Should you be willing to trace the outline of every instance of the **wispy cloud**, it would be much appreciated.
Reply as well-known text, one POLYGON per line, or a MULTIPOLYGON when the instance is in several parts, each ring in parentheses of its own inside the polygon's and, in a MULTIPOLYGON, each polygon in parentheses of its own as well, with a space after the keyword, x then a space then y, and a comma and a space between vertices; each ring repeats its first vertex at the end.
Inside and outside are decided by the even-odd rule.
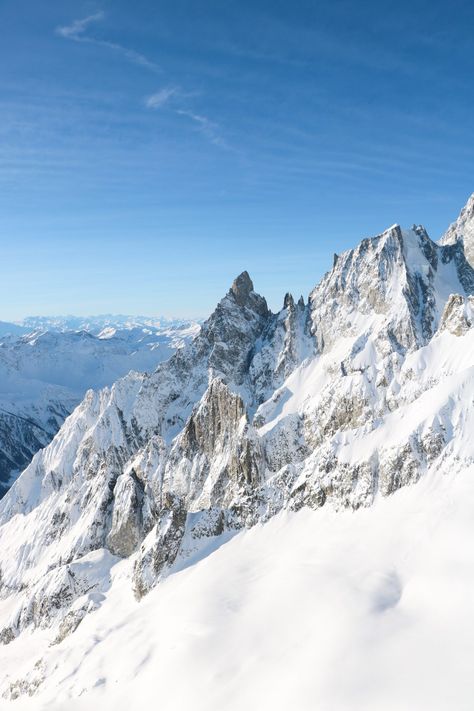
MULTIPOLYGON (((219 125, 205 116, 186 108, 174 108, 173 110, 176 114, 192 121, 196 129, 201 133, 213 144, 222 148, 228 148, 227 142, 223 139, 219 125)), ((166 86, 145 98, 144 104, 148 109, 155 110, 160 110, 167 106, 173 99, 177 100, 180 99, 182 104, 182 100, 195 94, 185 93, 177 86, 166 86)))
POLYGON ((86 33, 90 25, 102 21, 105 17, 105 13, 101 11, 81 19, 74 20, 70 25, 62 26, 56 28, 56 34, 71 41, 96 45, 120 53, 126 60, 155 72, 161 72, 161 68, 157 64, 141 54, 120 44, 106 40, 94 38, 86 33))
POLYGON ((56 33, 68 39, 72 39, 76 41, 84 41, 83 33, 84 33, 89 25, 95 22, 102 20, 105 16, 104 12, 101 11, 85 18, 73 21, 71 25, 59 27, 56 29, 56 33))
POLYGON ((222 148, 229 148, 226 142, 222 137, 219 126, 216 122, 212 121, 206 116, 195 113, 192 111, 184 109, 178 109, 176 113, 189 119, 194 122, 198 130, 213 144, 222 148))
POLYGON ((178 88, 173 86, 168 86, 170 87, 165 87, 160 90, 149 96, 145 100, 145 104, 147 108, 152 109, 159 109, 166 105, 172 98, 177 96, 180 93, 178 88))

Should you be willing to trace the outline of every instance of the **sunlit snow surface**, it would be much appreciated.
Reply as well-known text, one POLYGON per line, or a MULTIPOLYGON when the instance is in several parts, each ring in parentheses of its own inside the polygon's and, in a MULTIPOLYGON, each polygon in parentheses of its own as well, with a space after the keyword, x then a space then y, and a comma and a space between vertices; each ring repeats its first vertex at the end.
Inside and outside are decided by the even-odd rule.
POLYGON ((140 603, 135 603, 128 583, 127 560, 112 568, 114 583, 103 606, 84 620, 76 632, 57 647, 48 647, 51 632, 25 634, 2 650, 3 684, 22 676, 33 660, 44 660, 46 679, 33 699, 2 704, 2 708, 62 711, 156 709, 170 710, 310 709, 378 711, 472 709, 472 663, 474 648, 474 475, 474 467, 460 475, 448 476, 432 472, 416 485, 377 502, 371 509, 336 513, 328 508, 280 514, 268 523, 239 534, 219 548, 219 539, 214 541, 216 550, 193 565, 171 575, 140 603))

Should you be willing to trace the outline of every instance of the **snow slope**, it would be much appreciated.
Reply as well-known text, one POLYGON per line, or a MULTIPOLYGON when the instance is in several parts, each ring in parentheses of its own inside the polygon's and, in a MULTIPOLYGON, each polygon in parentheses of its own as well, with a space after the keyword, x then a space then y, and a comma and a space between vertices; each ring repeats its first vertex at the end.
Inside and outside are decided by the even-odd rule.
POLYGON ((48 646, 53 636, 50 630, 26 634, 11 644, 2 666, 4 685, 23 677, 33 680, 47 677, 31 700, 11 702, 12 711, 89 711, 97 707, 109 711, 159 708, 164 711, 266 709, 274 711, 328 709, 332 711, 399 711, 410 708, 419 711, 469 711, 472 707, 472 657, 474 650, 474 551, 467 542, 474 537, 474 468, 457 475, 432 472, 420 482, 357 512, 303 509, 297 513, 283 512, 269 522, 240 533, 219 547, 221 539, 214 539, 210 555, 172 574, 139 603, 134 599, 127 584, 131 561, 125 560, 112 568, 113 583, 101 608, 86 618, 73 635, 58 645, 48 646))

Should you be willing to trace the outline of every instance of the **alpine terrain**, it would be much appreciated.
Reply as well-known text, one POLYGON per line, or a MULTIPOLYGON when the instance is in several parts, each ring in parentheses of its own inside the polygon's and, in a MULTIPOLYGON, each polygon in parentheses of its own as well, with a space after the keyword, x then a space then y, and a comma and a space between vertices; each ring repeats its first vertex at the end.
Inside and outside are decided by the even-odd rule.
POLYGON ((28 318, 21 325, 0 323, 0 497, 37 451, 48 444, 89 388, 98 388, 108 385, 131 370, 153 370, 160 361, 168 359, 175 350, 193 337, 199 328, 197 324, 184 322, 154 323, 147 319, 124 317, 97 317, 84 320, 70 317, 65 319, 28 318))
MULTIPOLYGON (((330 710, 469 709, 474 630, 474 555, 470 541, 474 533, 474 340, 473 197, 438 245, 420 225, 407 230, 395 225, 334 258, 333 265, 306 300, 286 293, 281 311, 272 314, 246 271, 238 276, 196 336, 150 373, 130 372, 109 387, 88 391, 47 447, 39 451, 0 502, 0 572, 1 708, 62 709, 317 709, 330 710)), ((59 412, 58 425, 72 405, 59 412)))

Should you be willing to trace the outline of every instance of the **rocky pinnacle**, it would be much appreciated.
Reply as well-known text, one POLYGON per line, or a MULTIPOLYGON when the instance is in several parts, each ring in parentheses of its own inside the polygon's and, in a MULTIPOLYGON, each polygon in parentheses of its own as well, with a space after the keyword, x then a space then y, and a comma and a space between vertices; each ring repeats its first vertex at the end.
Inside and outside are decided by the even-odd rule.
POLYGON ((231 292, 233 293, 236 300, 239 305, 245 305, 245 303, 248 299, 250 293, 254 290, 253 283, 247 271, 243 271, 239 276, 238 275, 232 284, 231 288, 231 292))

